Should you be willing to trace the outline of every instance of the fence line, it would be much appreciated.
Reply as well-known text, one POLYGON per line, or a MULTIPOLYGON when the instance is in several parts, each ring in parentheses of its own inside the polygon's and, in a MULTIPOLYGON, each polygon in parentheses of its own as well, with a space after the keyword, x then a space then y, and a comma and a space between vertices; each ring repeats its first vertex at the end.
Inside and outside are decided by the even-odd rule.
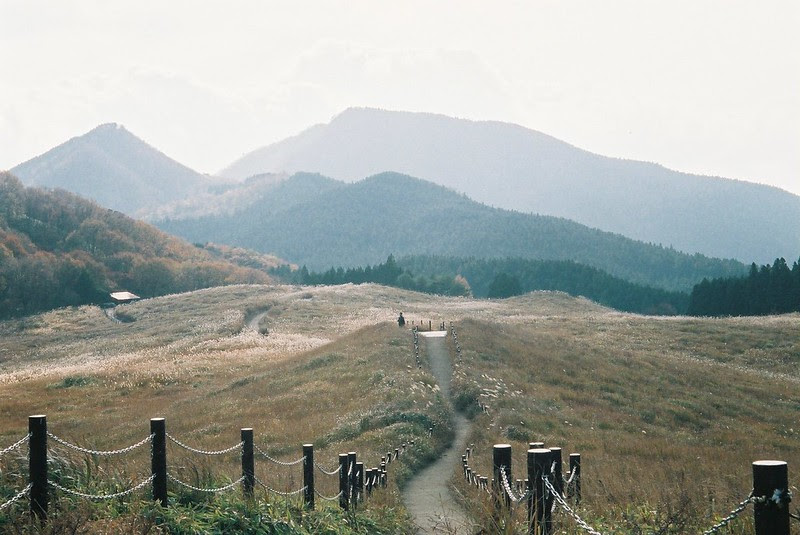
POLYGON ((303 457, 292 461, 282 461, 273 457, 253 443, 253 428, 242 428, 242 441, 233 446, 219 450, 205 450, 192 447, 166 432, 165 418, 151 418, 150 423, 151 433, 140 441, 124 448, 113 450, 96 450, 74 444, 48 431, 46 415, 29 416, 29 434, 0 451, 2 456, 28 443, 29 471, 29 484, 0 506, 0 511, 5 511, 28 495, 31 514, 46 522, 50 500, 49 488, 77 497, 92 500, 117 499, 134 493, 152 484, 152 499, 168 506, 167 481, 196 492, 217 493, 231 491, 240 484, 244 495, 252 498, 255 483, 268 492, 286 497, 303 494, 306 507, 314 509, 314 496, 329 501, 339 500, 343 509, 354 508, 368 497, 376 487, 385 487, 387 483, 387 465, 401 456, 415 441, 404 442, 383 456, 379 465, 372 468, 366 468, 363 462, 357 462, 357 453, 340 454, 340 465, 334 470, 326 470, 313 459, 314 444, 303 444, 303 457), (107 457, 129 453, 151 442, 151 475, 127 489, 107 494, 93 494, 66 487, 49 477, 48 466, 49 453, 48 439, 65 448, 87 455, 107 457), (198 487, 182 480, 167 470, 166 449, 167 440, 192 453, 210 456, 217 456, 239 451, 242 458, 242 475, 238 479, 220 487, 198 487), (285 492, 273 488, 255 475, 254 464, 255 452, 271 463, 285 467, 303 466, 303 487, 285 492), (329 476, 339 475, 340 483, 339 493, 331 498, 320 493, 314 486, 314 468, 329 476))

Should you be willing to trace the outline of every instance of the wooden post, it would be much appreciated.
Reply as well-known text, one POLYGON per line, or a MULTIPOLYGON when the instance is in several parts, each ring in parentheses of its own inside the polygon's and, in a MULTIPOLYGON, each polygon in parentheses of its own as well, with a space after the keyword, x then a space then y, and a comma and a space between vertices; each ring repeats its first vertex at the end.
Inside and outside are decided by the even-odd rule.
POLYGON ((573 480, 572 489, 572 495, 574 498, 576 504, 580 504, 581 500, 581 454, 577 453, 572 453, 569 458, 570 464, 570 476, 573 480))
POLYGON ((340 494, 339 503, 341 508, 346 511, 349 509, 349 479, 348 468, 349 466, 347 453, 339 454, 339 488, 340 494))
POLYGON ((348 481, 349 495, 350 502, 353 506, 355 508, 357 497, 357 465, 356 467, 357 456, 356 452, 348 452, 348 467, 349 477, 348 481))
POLYGON ((307 509, 312 510, 315 508, 314 468, 314 444, 303 444, 303 454, 304 458, 303 467, 303 483, 305 488, 304 495, 304 502, 307 509))
POLYGON ((399 456, 399 448, 395 448, 394 453, 394 459, 396 460, 399 456))
POLYGON ((368 467, 365 471, 365 488, 367 496, 371 495, 373 482, 372 480, 373 476, 373 469, 368 467))
POLYGON ((786 462, 773 460, 763 460, 753 462, 753 496, 758 497, 766 497, 766 503, 754 502, 754 519, 756 535, 790 535, 790 524, 788 490, 788 466, 786 462))
POLYGON ((429 331, 432 331, 432 322, 433 321, 429 320, 429 331))
POLYGON ((546 447, 545 446, 544 442, 529 442, 529 449, 543 449, 546 447))
POLYGON ((356 486, 357 492, 357 496, 356 501, 364 501, 364 485, 365 481, 364 476, 364 462, 356 462, 357 471, 356 486))
POLYGON ((165 418, 152 418, 150 421, 150 430, 153 437, 152 446, 151 469, 153 477, 153 500, 159 502, 164 507, 168 506, 167 484, 166 434, 165 418))
POLYGON ((242 468, 242 477, 243 475, 242 486, 243 494, 246 499, 252 499, 255 484, 254 461, 253 428, 241 428, 242 454, 241 460, 242 468))
POLYGON ((555 478, 553 482, 553 486, 563 498, 564 493, 563 484, 563 469, 562 448, 558 447, 551 447, 550 450, 552 455, 552 459, 555 464, 554 473, 555 478))
POLYGON ((42 522, 47 522, 48 506, 49 499, 48 492, 47 442, 47 428, 46 415, 31 415, 29 419, 29 480, 31 484, 30 497, 30 512, 42 522))
POLYGON ((532 498, 529 502, 529 516, 530 526, 529 533, 537 535, 549 535, 547 531, 546 514, 546 506, 545 493, 546 487, 543 478, 549 473, 551 458, 551 452, 547 449, 540 448, 528 450, 528 476, 532 489, 532 498))
POLYGON ((511 468, 512 450, 510 444, 495 444, 493 447, 493 493, 495 497, 495 503, 498 508, 502 505, 509 509, 511 504, 510 498, 503 485, 503 477, 501 473, 501 467, 503 467, 508 482, 513 481, 512 477, 511 468))

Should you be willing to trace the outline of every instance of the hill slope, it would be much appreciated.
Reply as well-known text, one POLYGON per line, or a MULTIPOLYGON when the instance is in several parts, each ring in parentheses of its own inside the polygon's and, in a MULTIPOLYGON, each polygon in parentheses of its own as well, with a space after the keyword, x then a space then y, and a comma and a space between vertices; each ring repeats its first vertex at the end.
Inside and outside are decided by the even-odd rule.
POLYGON ((187 198, 205 190, 211 183, 210 179, 171 159, 132 134, 118 124, 104 124, 81 136, 73 138, 41 155, 15 167, 10 171, 27 185, 63 189, 93 200, 106 207, 134 216, 145 208, 187 198))
POLYGON ((232 283, 269 281, 269 277, 262 271, 240 267, 216 257, 212 253, 165 234, 150 226, 66 192, 24 187, 18 179, 8 173, 0 173, 0 317, 20 315, 62 306, 105 301, 109 291, 126 289, 145 297, 232 283))
POLYGON ((741 181, 679 173, 651 163, 609 158, 593 154, 536 131, 501 122, 477 122, 424 113, 393 112, 370 109, 349 109, 325 125, 317 125, 298 135, 249 153, 220 173, 224 176, 243 178, 261 172, 314 171, 348 182, 385 171, 394 171, 418 177, 461 191, 477 201, 504 208, 563 217, 594 227, 646 241, 721 258, 737 258, 746 262, 769 262, 778 257, 795 257, 800 250, 800 197, 779 189, 741 181))
POLYGON ((378 263, 390 255, 428 254, 469 257, 518 257, 554 260, 570 260, 600 268, 611 274, 637 283, 669 289, 687 291, 701 278, 745 273, 745 267, 737 262, 711 259, 698 255, 686 255, 670 249, 646 244, 554 217, 525 214, 488 207, 434 184, 395 173, 383 173, 354 184, 344 184, 316 175, 298 174, 276 187, 264 199, 233 215, 156 222, 161 229, 195 242, 212 241, 273 253, 292 262, 317 270, 333 266, 354 266, 378 263))

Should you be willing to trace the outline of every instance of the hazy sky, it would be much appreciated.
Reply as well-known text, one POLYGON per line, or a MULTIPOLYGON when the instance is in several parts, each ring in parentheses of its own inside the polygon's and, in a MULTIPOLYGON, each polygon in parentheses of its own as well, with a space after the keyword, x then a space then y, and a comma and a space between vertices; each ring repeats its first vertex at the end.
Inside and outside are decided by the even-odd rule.
POLYGON ((243 154, 329 119, 351 105, 433 112, 473 119, 493 119, 517 123, 604 155, 658 162, 673 169, 769 183, 800 194, 800 2, 787 1, 529 1, 513 2, 425 1, 219 1, 70 1, 0 0, 0 169, 13 166, 104 122, 117 122, 173 158, 202 172, 216 172, 243 154))

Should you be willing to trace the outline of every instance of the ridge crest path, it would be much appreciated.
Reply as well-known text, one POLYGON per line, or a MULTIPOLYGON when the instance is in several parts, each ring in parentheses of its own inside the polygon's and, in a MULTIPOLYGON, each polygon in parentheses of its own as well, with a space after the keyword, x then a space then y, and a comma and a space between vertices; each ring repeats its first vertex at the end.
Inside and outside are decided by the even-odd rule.
MULTIPOLYGON (((461 453, 466 447, 469 422, 463 414, 454 411, 453 424, 455 435, 452 443, 442 456, 411 479, 403 490, 403 500, 408 510, 415 519, 418 529, 418 534, 466 534, 471 532, 466 514, 457 503, 448 483, 455 467, 461 460, 461 453)), ((426 339, 426 348, 432 372, 439 385, 442 396, 446 399, 450 399, 450 386, 452 371, 449 352, 446 343, 446 331, 435 331, 430 333, 420 332, 426 339)))

